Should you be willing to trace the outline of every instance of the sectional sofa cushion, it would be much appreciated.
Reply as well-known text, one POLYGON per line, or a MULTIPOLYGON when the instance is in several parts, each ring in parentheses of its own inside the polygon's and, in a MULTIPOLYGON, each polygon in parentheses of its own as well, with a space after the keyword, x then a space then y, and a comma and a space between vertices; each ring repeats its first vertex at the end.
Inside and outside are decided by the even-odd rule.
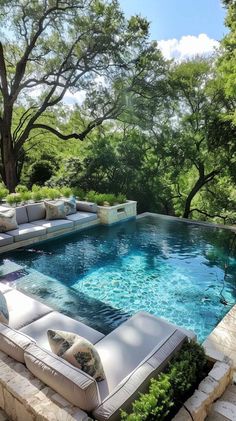
POLYGON ((72 215, 67 216, 67 219, 73 222, 75 226, 89 222, 97 219, 97 215, 92 213, 86 212, 81 212, 79 211, 72 215))
POLYGON ((66 216, 66 210, 65 205, 63 200, 58 200, 52 203, 53 202, 50 202, 44 201, 45 206, 46 210, 46 219, 49 220, 64 219, 66 216))
POLYGON ((0 293, 0 322, 8 324, 9 322, 9 313, 6 299, 3 293, 1 291, 0 293))
POLYGON ((8 245, 13 243, 13 240, 14 242, 13 236, 11 236, 7 234, 3 233, 0 233, 0 247, 8 245))
POLYGON ((18 206, 15 208, 16 214, 16 218, 18 225, 23 224, 27 224, 29 222, 27 213, 26 206, 18 206))
POLYGON ((36 226, 32 224, 28 223, 23 223, 19 225, 17 229, 8 231, 8 233, 6 233, 12 236, 13 236, 15 242, 21 241, 39 236, 44 235, 46 234, 46 230, 44 227, 36 226))
POLYGON ((53 352, 57 355, 61 357, 70 363, 74 366, 80 369, 94 378, 95 380, 100 381, 104 380, 105 376, 100 357, 98 353, 91 342, 80 336, 70 332, 58 330, 49 329, 47 333, 50 346, 53 352))
POLYGON ((36 345, 31 345, 27 347, 24 355, 26 366, 36 377, 49 386, 74 405, 86 411, 91 411, 101 403, 97 383, 91 376, 73 366, 69 363, 49 351, 43 349, 36 345))
POLYGON ((11 291, 12 289, 9 285, 2 282, 0 282, 0 290, 4 295, 7 291, 11 291))
POLYGON ((46 215, 46 212, 45 205, 42 201, 42 203, 36 203, 27 205, 26 208, 28 216, 29 222, 37 221, 38 220, 45 219, 46 215))
POLYGON ((27 347, 31 344, 36 342, 34 340, 23 333, 19 331, 17 331, 10 327, 0 323, 0 350, 2 351, 11 357, 15 360, 19 362, 24 363, 24 352, 27 347))
POLYGON ((72 197, 68 199, 64 199, 64 203, 66 211, 66 215, 70 215, 76 213, 76 199, 73 197, 72 197))
POLYGON ((6 299, 9 312, 9 326, 15 329, 20 329, 25 326, 52 311, 51 308, 16 290, 12 290, 4 294, 6 299))
MULTIPOLYGON (((136 360, 136 367, 125 377, 117 385, 114 389, 110 390, 110 392, 107 396, 108 384, 104 381, 98 384, 99 390, 102 401, 101 405, 96 408, 93 412, 93 415, 96 420, 103 421, 116 421, 120 419, 120 410, 122 409, 128 411, 131 409, 132 403, 140 394, 145 392, 148 388, 149 384, 151 378, 155 378, 166 366, 170 360, 180 349, 187 338, 184 333, 176 328, 165 340, 160 340, 158 343, 158 330, 157 335, 156 344, 150 352, 144 357, 140 363, 136 360)), ((130 331, 130 342, 135 339, 130 331)), ((126 341, 127 337, 125 333, 123 340, 126 341)), ((147 326, 147 330, 150 332, 149 327, 151 326, 147 326)), ((144 338, 147 337, 144 332, 144 338)), ((136 356, 133 354, 134 360, 136 356)), ((119 338, 122 342, 122 337, 119 338)), ((119 342, 117 337, 117 344, 119 342)), ((137 351, 139 351, 137 346, 137 351)))
POLYGON ((96 213, 98 208, 96 203, 83 201, 77 201, 76 203, 76 207, 78 211, 82 211, 96 213))
POLYGON ((39 227, 46 229, 47 233, 54 232, 62 229, 71 228, 73 227, 73 222, 69 220, 65 219, 57 219, 55 220, 48 221, 44 220, 34 221, 33 224, 39 227))
POLYGON ((104 336, 102 333, 84 324, 65 315, 55 311, 49 313, 35 321, 22 328, 21 331, 28 335, 32 337, 36 340, 37 344, 43 348, 50 350, 50 346, 48 341, 47 332, 48 329, 54 329, 71 331, 87 339, 94 344, 101 340, 104 336))
POLYGON ((15 209, 10 209, 5 208, 7 209, 2 209, 0 212, 0 232, 3 233, 13 229, 16 229, 18 226, 16 219, 16 213, 15 209))

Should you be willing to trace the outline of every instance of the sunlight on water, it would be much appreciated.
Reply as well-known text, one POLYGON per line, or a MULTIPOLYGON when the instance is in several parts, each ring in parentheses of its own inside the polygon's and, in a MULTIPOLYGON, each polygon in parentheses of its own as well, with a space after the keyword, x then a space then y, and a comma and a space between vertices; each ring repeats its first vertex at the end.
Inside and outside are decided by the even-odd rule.
POLYGON ((177 221, 164 217, 149 216, 110 227, 98 227, 35 246, 34 250, 15 251, 11 256, 12 261, 31 269, 31 277, 16 281, 18 286, 42 298, 73 317, 81 317, 91 325, 103 331, 109 331, 122 322, 127 315, 143 310, 165 318, 174 323, 194 330, 201 341, 207 336, 235 302, 235 259, 228 253, 234 234, 228 230, 208 227, 177 221), (224 285, 224 268, 226 263, 229 264, 226 281, 224 285), (41 279, 34 276, 32 270, 42 274, 41 279), (222 304, 222 297, 227 301, 228 305, 222 304), (53 282, 47 282, 45 277, 49 277, 53 282))

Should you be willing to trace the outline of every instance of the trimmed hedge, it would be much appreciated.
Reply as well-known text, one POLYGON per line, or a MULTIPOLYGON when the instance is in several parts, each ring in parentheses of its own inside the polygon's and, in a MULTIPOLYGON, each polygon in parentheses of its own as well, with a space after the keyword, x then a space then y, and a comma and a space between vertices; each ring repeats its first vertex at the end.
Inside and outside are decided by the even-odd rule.
POLYGON ((127 421, 162 421, 171 419, 178 410, 182 403, 191 395, 195 388, 205 376, 207 372, 207 360, 202 346, 195 342, 191 341, 185 343, 180 351, 168 365, 167 369, 164 373, 160 373, 156 379, 151 379, 149 390, 147 394, 140 394, 140 398, 133 402, 132 407, 132 413, 128 414, 122 410, 121 415, 121 419, 127 421))

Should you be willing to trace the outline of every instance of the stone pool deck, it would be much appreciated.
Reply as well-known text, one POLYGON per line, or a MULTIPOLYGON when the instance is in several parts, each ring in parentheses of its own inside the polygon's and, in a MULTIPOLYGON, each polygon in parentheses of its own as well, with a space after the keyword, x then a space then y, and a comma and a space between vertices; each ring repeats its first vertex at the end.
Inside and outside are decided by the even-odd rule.
POLYGON ((209 359, 213 361, 217 360, 222 362, 227 357, 231 359, 233 363, 234 370, 236 370, 236 304, 231 309, 211 333, 203 343, 206 353, 209 359))

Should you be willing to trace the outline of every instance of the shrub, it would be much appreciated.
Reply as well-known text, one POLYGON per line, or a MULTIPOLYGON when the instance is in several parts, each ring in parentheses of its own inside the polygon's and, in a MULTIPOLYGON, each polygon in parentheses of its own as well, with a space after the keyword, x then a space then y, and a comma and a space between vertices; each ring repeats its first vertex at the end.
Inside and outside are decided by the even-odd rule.
POLYGON ((63 196, 68 198, 69 197, 72 195, 72 189, 69 187, 62 187, 60 190, 60 191, 63 196))
POLYGON ((33 190, 32 188, 32 199, 36 201, 39 201, 43 199, 43 194, 40 188, 38 189, 33 190))
POLYGON ((26 202, 32 199, 32 193, 29 191, 24 191, 20 193, 19 192, 21 199, 22 202, 26 202))
POLYGON ((6 197, 9 193, 9 192, 6 188, 1 186, 0 189, 0 200, 1 200, 6 197))
POLYGON ((20 194, 16 193, 12 193, 8 195, 7 195, 6 199, 7 203, 11 205, 15 205, 21 202, 21 198, 20 194))
POLYGON ((26 186, 22 185, 19 184, 16 188, 16 190, 15 188, 16 193, 21 193, 28 192, 28 188, 26 186))
POLYGON ((103 204, 112 206, 116 203, 123 203, 126 201, 126 197, 124 195, 120 194, 116 196, 113 194, 98 193, 94 191, 91 191, 86 194, 86 200, 97 203, 97 204, 101 206, 105 205, 103 204))
POLYGON ((28 174, 30 184, 32 184, 36 183, 42 186, 45 182, 51 178, 54 173, 55 169, 55 166, 50 162, 52 161, 44 160, 40 160, 35 162, 29 167, 28 174))
POLYGON ((60 191, 56 189, 50 188, 48 188, 48 197, 52 200, 59 198, 61 195, 60 191))
POLYGON ((72 187, 72 192, 74 196, 80 200, 81 200, 85 199, 86 193, 82 189, 78 187, 74 187, 73 189, 72 187))
POLYGON ((117 203, 121 204, 126 202, 127 199, 125 195, 121 194, 118 194, 116 197, 116 199, 117 203))
POLYGON ((178 354, 169 364, 165 373, 160 373, 156 379, 151 379, 150 385, 148 393, 139 395, 141 396, 132 405, 132 413, 128 414, 122 410, 121 414, 121 419, 127 421, 164 421, 170 413, 174 414, 182 402, 184 402, 200 381, 206 374, 207 362, 203 348, 198 344, 194 342, 186 342, 178 354))

